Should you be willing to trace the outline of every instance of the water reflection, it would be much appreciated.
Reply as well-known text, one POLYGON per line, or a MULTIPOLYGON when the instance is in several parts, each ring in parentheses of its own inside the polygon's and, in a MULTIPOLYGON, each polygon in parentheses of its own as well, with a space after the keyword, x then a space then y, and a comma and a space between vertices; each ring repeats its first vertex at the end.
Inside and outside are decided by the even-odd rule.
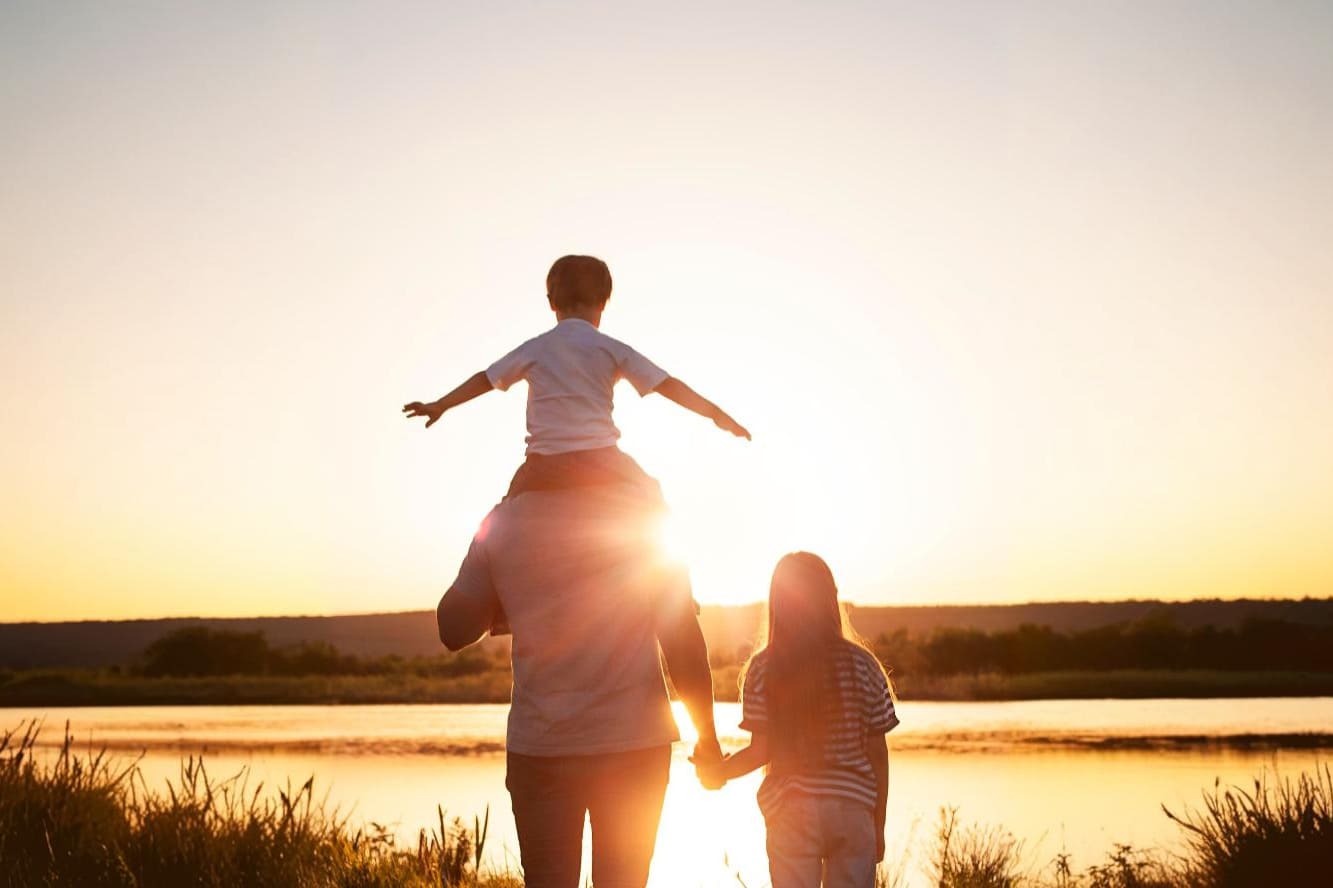
MULTIPOLYGON (((1117 841, 1146 846, 1169 844, 1177 834, 1159 806, 1193 803, 1214 780, 1245 784, 1266 765, 1292 773, 1325 759, 1318 750, 1235 751, 1207 746, 1168 752, 1149 750, 1091 751, 1024 745, 1023 736, 1224 736, 1231 733, 1324 731, 1333 723, 1333 699, 1230 701, 1069 701, 1016 704, 902 704, 904 728, 893 735, 888 846, 891 854, 925 846, 941 805, 959 806, 962 820, 1000 824, 1027 841, 1028 856, 1039 866, 1067 849, 1080 867, 1094 862, 1117 841)), ((2 711, 3 726, 46 714, 48 741, 56 741, 66 717, 82 740, 147 751, 141 765, 151 786, 177 775, 182 753, 205 751, 211 774, 226 775, 248 766, 251 779, 272 787, 316 775, 316 789, 355 821, 387 824, 405 841, 435 821, 436 804, 468 820, 490 807, 492 823, 487 858, 492 865, 517 864, 517 844, 503 784, 504 758, 496 750, 503 735, 504 706, 406 706, 398 707, 218 707, 2 711)), ((725 885, 767 885, 763 824, 754 801, 757 773, 714 794, 698 788, 681 744, 673 764, 651 884, 655 888, 725 885)), ((736 738, 737 708, 720 706, 722 733, 736 738)), ((682 712, 682 734, 690 734, 682 712)))

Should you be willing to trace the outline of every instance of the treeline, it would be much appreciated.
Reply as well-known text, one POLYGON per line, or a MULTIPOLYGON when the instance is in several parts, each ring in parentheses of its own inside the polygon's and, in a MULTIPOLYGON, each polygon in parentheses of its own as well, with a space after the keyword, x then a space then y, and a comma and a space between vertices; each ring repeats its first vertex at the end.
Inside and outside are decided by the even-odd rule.
MULTIPOLYGON (((938 629, 921 638, 904 631, 881 635, 871 644, 875 653, 897 676, 1014 675, 1051 672, 1103 672, 1127 670, 1204 670, 1218 672, 1274 672, 1333 673, 1333 627, 1266 620, 1251 620, 1232 630, 1209 627, 1184 629, 1165 618, 1146 620, 1063 633, 1046 626, 1025 625, 1013 630, 990 632, 962 628, 938 629)), ((146 677, 193 677, 239 675, 309 676, 314 675, 413 675, 423 677, 457 677, 510 669, 504 651, 474 647, 457 654, 404 658, 396 656, 362 657, 344 653, 324 641, 281 647, 270 646, 262 632, 241 632, 192 627, 174 631, 148 646, 127 671, 146 677)), ((714 649, 711 656, 715 667, 727 668, 745 660, 747 647, 731 652, 714 649)))
POLYGON ((1010 675, 1047 672, 1134 670, 1206 670, 1232 672, 1333 672, 1333 627, 1254 619, 1232 630, 1209 627, 1183 629, 1168 619, 1149 619, 1063 634, 1045 626, 1025 625, 1013 630, 988 633, 969 629, 942 629, 920 639, 901 631, 878 636, 872 646, 878 657, 898 675, 942 676, 990 673, 1010 675))
POLYGON ((131 673, 148 677, 201 677, 212 676, 413 675, 423 677, 454 677, 479 674, 508 668, 508 660, 475 647, 454 655, 404 658, 392 655, 372 658, 346 654, 326 642, 309 642, 277 648, 270 646, 263 632, 244 632, 188 627, 170 633, 149 645, 128 668, 131 673))

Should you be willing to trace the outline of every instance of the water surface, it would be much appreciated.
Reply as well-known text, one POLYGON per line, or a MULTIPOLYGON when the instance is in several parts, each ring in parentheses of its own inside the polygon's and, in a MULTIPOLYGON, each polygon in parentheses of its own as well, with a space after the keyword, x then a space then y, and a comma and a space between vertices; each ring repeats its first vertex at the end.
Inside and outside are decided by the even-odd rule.
MULTIPOLYGON (((1164 847, 1175 843, 1179 832, 1160 811, 1193 804, 1215 782, 1246 784, 1266 768, 1292 774, 1327 760, 1320 747, 1333 727, 1333 698, 1285 699, 1049 701, 990 703, 901 703, 902 727, 892 734, 888 845, 891 855, 921 857, 942 806, 957 806, 961 821, 999 824, 1024 840, 1033 865, 1043 865, 1064 849, 1080 867, 1096 862, 1115 842, 1164 847)), ((315 776, 316 790, 359 822, 385 823, 406 842, 435 821, 437 804, 466 819, 489 808, 492 822, 487 857, 495 866, 517 860, 517 845, 503 782, 505 705, 406 705, 394 706, 137 707, 0 710, 0 724, 8 729, 29 718, 46 718, 45 742, 58 743, 67 719, 78 742, 109 747, 127 756, 142 753, 141 767, 150 784, 160 785, 178 773, 182 756, 203 754, 211 772, 223 776, 247 767, 250 781, 276 786, 315 776)), ((651 888, 745 884, 754 888, 767 884, 762 821, 754 802, 757 774, 710 794, 698 787, 686 758, 691 730, 678 710, 686 743, 677 747, 654 866, 651 888)), ((718 704, 718 723, 727 747, 743 742, 736 704, 718 704)))

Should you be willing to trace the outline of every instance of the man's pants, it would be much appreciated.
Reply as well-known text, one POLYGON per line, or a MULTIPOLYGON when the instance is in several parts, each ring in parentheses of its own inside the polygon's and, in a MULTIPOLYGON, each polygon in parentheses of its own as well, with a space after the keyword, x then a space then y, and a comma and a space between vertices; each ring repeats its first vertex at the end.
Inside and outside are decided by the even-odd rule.
POLYGON ((592 879, 594 888, 644 888, 649 871, 670 767, 670 745, 619 753, 588 756, 537 757, 508 753, 506 780, 516 824, 526 888, 578 888, 585 812, 590 820, 592 833, 592 879))

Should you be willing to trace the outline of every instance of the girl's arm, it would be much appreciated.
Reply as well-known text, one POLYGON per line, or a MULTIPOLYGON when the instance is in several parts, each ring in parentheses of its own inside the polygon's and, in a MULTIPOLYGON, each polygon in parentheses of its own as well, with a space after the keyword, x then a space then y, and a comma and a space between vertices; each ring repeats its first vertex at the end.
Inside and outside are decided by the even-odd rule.
POLYGON ((404 405, 403 410, 408 419, 423 416, 427 417, 426 428, 434 424, 444 412, 458 406, 492 390, 493 386, 484 370, 473 375, 456 388, 436 401, 427 403, 414 402, 404 405))
POLYGON ((888 747, 886 734, 875 734, 867 739, 867 752, 876 780, 875 824, 877 841, 877 860, 882 861, 884 856, 886 814, 888 787, 888 747))
POLYGON ((732 780, 749 773, 768 763, 770 759, 770 753, 767 735, 762 733, 753 734, 749 746, 726 758, 723 762, 721 768, 721 775, 724 780, 732 780))
POLYGON ((718 427, 735 435, 750 440, 751 436, 749 432, 728 414, 715 404, 701 396, 678 378, 669 377, 653 390, 682 407, 714 422, 718 427))

